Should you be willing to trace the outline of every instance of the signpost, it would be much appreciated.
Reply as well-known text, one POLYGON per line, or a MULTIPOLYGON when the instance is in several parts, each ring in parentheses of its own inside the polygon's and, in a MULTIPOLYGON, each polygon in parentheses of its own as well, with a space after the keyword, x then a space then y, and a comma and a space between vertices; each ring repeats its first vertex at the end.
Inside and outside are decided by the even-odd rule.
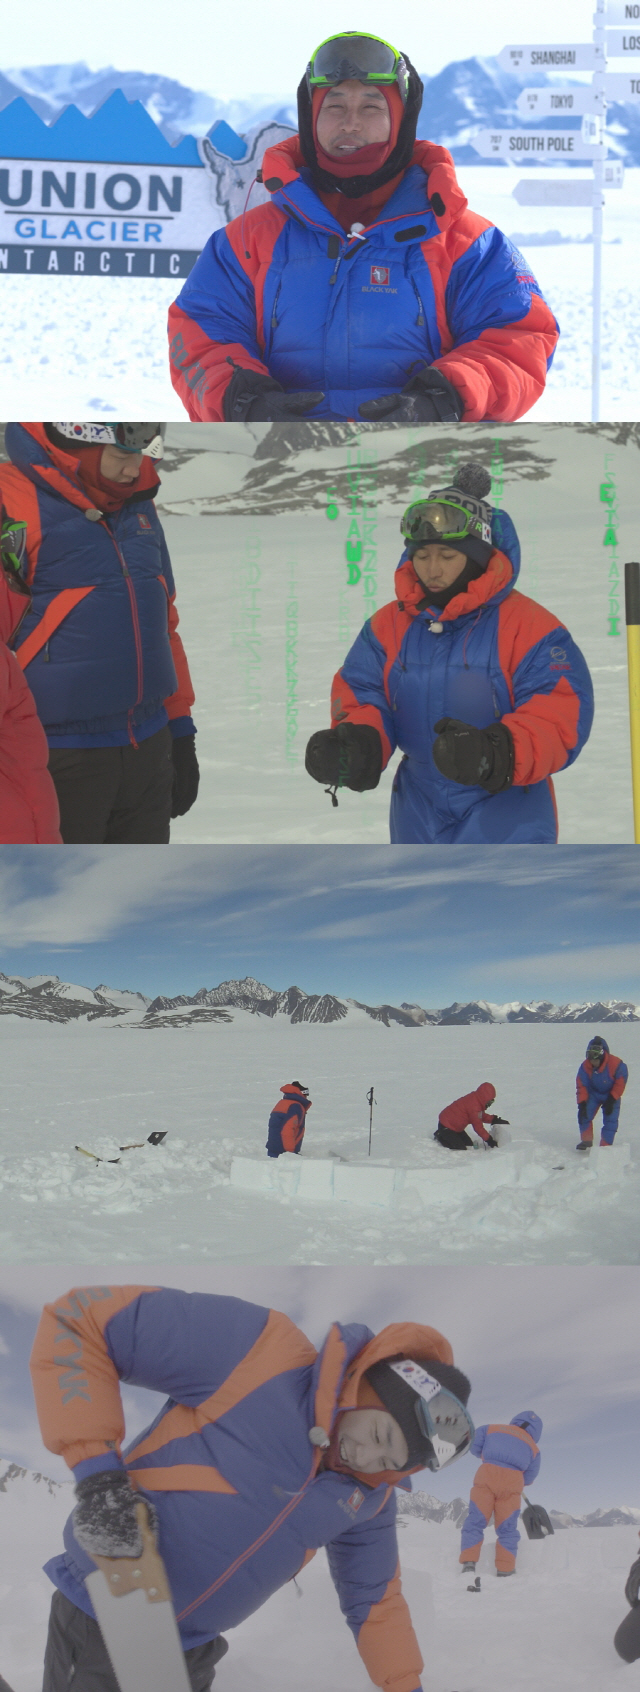
POLYGON ((536 162, 545 164, 568 160, 591 162, 593 173, 592 180, 519 181, 513 196, 521 205, 591 205, 593 245, 592 322, 592 421, 600 419, 602 253, 604 190, 623 186, 623 167, 620 160, 607 161, 606 118, 607 98, 640 104, 640 0, 595 0, 592 43, 507 45, 498 56, 500 67, 520 77, 525 72, 592 72, 591 85, 558 83, 544 87, 523 87, 516 104, 520 118, 537 121, 545 118, 582 117, 581 129, 515 129, 500 131, 481 130, 470 142, 482 158, 503 158, 514 164, 536 162), (607 55, 629 60, 629 71, 607 72, 607 55), (637 73, 631 68, 637 59, 637 73))

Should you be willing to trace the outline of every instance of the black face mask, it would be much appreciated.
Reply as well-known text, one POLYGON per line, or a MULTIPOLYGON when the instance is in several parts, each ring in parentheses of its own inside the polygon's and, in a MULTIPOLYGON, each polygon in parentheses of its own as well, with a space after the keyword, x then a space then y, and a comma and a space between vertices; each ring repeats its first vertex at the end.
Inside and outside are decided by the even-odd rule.
POLYGON ((486 568, 468 559, 461 573, 449 587, 436 591, 425 588, 425 596, 421 604, 421 608, 426 605, 432 605, 441 610, 457 595, 464 592, 471 581, 476 580, 485 573, 486 568))
POLYGON ((335 176, 319 166, 314 142, 311 97, 305 74, 297 92, 298 108, 298 124, 300 144, 305 162, 311 170, 315 186, 326 192, 338 190, 348 198, 357 198, 373 191, 407 168, 411 161, 423 95, 423 84, 407 55, 402 54, 409 72, 409 84, 406 104, 396 143, 389 157, 379 169, 371 174, 345 178, 335 176))

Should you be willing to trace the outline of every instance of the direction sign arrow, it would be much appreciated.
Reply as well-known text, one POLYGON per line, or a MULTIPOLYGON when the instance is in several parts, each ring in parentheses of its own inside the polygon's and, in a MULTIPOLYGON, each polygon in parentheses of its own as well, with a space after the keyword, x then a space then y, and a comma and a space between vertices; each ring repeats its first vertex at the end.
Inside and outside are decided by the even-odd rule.
POLYGON ((604 57, 602 50, 593 43, 578 44, 537 44, 506 46, 498 56, 498 62, 503 69, 511 71, 517 75, 525 71, 555 71, 570 70, 591 71, 603 67, 604 57))
POLYGON ((609 0, 606 9, 606 26, 613 24, 630 25, 632 28, 636 24, 640 26, 640 0, 609 0))
POLYGON ((539 180, 520 180, 514 189, 512 195, 520 205, 539 206, 566 206, 570 205, 591 206, 593 202, 593 185, 591 181, 579 180, 574 181, 549 179, 543 182, 539 180))
POLYGON ((546 88, 526 88, 521 91, 516 103, 519 117, 535 119, 546 116, 579 115, 595 113, 601 111, 601 102, 592 88, 587 86, 557 84, 546 88))
POLYGON ((640 68, 635 75, 631 72, 607 72, 605 76, 605 93, 608 99, 619 101, 623 103, 640 103, 640 68))
POLYGON ((609 56, 616 57, 621 56, 628 57, 640 55, 640 25, 626 29, 606 29, 606 49, 609 56))
POLYGON ((526 160, 546 161, 557 160, 564 162, 569 159, 593 160, 598 154, 595 146, 586 144, 578 131, 558 130, 527 130, 513 129, 504 131, 482 130, 470 139, 472 147, 483 157, 506 157, 516 164, 526 160))

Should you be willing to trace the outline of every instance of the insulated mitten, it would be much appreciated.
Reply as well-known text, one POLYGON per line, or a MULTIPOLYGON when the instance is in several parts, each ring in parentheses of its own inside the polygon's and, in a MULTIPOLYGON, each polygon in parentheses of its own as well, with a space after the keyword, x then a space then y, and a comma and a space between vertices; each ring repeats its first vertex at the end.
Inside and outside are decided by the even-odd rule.
POLYGON ((498 1115, 493 1115, 489 1118, 493 1126, 503 1125, 510 1125, 507 1119, 503 1119, 498 1115))
POLYGON ((586 1124, 588 1120, 587 1109, 587 1101, 581 1101, 578 1107, 578 1122, 586 1124))
MULTIPOLYGON (((90 1556, 119 1557, 136 1557, 142 1555, 143 1543, 135 1511, 141 1496, 133 1490, 127 1473, 123 1470, 109 1469, 85 1477, 75 1487, 77 1503, 73 1513, 73 1530, 78 1543, 90 1556)), ((145 1499, 152 1531, 156 1532, 157 1516, 154 1507, 145 1499)))
POLYGON ((603 1113, 605 1117, 610 1116, 613 1112, 617 1101, 613 1097, 610 1093, 605 1100, 603 1106, 603 1113))
POLYGON ((171 817, 175 818, 186 814, 196 801, 199 785, 199 767, 195 747, 195 738, 193 734, 175 737, 172 742, 172 751, 174 770, 171 817))
POLYGON ((498 1142, 494 1139, 492 1135, 489 1135, 486 1140, 485 1143, 489 1148, 493 1149, 497 1149, 498 1142))
POLYGON ((464 407, 462 399, 457 390, 438 369, 426 365, 412 375, 401 391, 361 404, 358 413, 364 418, 374 421, 388 417, 394 422, 417 423, 435 421, 447 422, 460 420, 464 407))
POLYGON ((269 375, 236 366, 230 383, 225 391, 223 405, 225 419, 232 421, 285 421, 302 417, 325 397, 322 392, 306 392, 286 393, 279 383, 269 375))
POLYGON ((377 788, 382 770, 382 747, 380 737, 376 729, 369 725, 345 722, 329 730, 318 731, 310 739, 306 748, 305 765, 308 773, 317 781, 334 788, 349 787, 357 793, 377 788))
POLYGON ((462 785, 481 786, 489 793, 495 794, 512 786, 515 757, 513 738, 508 728, 502 723, 480 730, 459 720, 446 717, 434 724, 437 737, 432 749, 434 760, 440 773, 450 780, 462 785))

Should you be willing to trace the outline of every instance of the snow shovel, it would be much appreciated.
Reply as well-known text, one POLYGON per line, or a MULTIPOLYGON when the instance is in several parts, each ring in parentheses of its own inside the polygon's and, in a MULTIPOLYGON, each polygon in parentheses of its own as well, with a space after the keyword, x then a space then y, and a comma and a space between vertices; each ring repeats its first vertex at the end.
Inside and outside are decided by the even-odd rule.
POLYGON ((553 1525, 546 1510, 540 1505, 532 1504, 524 1495, 527 1508, 522 1513, 522 1522, 528 1537, 533 1540, 541 1540, 554 1533, 553 1525))
POLYGON ((107 1558, 95 1555, 96 1571, 85 1578, 85 1583, 116 1678, 121 1692, 192 1692, 173 1609, 165 1567, 157 1549, 143 1500, 138 1500, 136 1512, 143 1539, 143 1552, 139 1558, 107 1558))
POLYGON ((145 1143, 149 1143, 154 1146, 160 1145, 167 1136, 167 1131, 153 1131, 144 1142, 136 1142, 120 1146, 118 1150, 123 1151, 131 1149, 141 1149, 145 1143))

